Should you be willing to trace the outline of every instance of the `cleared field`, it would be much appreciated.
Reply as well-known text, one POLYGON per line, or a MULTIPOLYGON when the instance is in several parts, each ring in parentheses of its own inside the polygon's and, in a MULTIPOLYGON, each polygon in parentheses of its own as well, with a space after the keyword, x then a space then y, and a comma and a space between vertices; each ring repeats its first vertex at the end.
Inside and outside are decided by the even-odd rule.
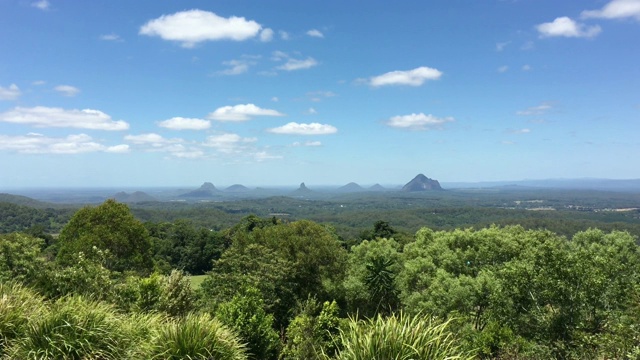
POLYGON ((196 290, 201 286, 199 285, 203 282, 207 275, 197 275, 195 276, 190 276, 191 285, 192 289, 196 290))

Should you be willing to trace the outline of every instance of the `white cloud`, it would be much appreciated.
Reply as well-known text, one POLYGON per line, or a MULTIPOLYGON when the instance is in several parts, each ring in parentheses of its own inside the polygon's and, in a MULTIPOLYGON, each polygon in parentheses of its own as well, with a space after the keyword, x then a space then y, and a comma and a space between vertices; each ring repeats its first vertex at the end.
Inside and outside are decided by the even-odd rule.
POLYGON ((317 147, 322 146, 322 143, 319 141, 308 141, 304 142, 294 142, 292 145, 292 146, 297 147, 302 147, 300 146, 309 147, 317 147))
POLYGON ((130 148, 129 145, 125 144, 122 144, 118 145, 109 147, 105 150, 106 152, 115 153, 125 153, 129 152, 130 148))
POLYGON ((326 124, 314 123, 308 123, 310 124, 291 122, 287 124, 279 127, 268 129, 268 132, 279 134, 311 135, 322 135, 333 134, 339 131, 334 126, 326 124))
POLYGON ((233 60, 223 62, 223 64, 229 67, 228 69, 224 70, 218 72, 218 74, 225 75, 239 75, 247 72, 250 66, 256 65, 256 62, 251 60, 243 59, 233 60))
POLYGON ((277 69, 288 71, 292 71, 296 70, 307 69, 318 65, 318 63, 313 57, 309 57, 306 59, 299 59, 289 58, 286 63, 282 65, 277 67, 277 69))
POLYGON ((173 117, 173 118, 159 122, 158 126, 169 129, 174 130, 204 130, 210 128, 211 122, 207 120, 193 118, 173 117))
POLYGON ((49 137, 34 133, 30 133, 26 136, 12 136, 0 135, 0 151, 12 151, 25 154, 74 154, 96 152, 102 152, 121 153, 129 151, 127 145, 106 146, 95 141, 88 135, 84 134, 71 135, 61 138, 49 137))
POLYGON ((146 134, 134 135, 128 135, 124 137, 125 141, 129 142, 149 152, 163 152, 168 153, 170 157, 190 159, 205 157, 205 153, 197 147, 193 146, 184 146, 185 140, 178 138, 167 139, 156 133, 144 133, 146 134))
POLYGON ((266 161, 267 160, 282 159, 283 157, 279 155, 272 155, 268 153, 265 151, 261 151, 254 154, 253 155, 254 159, 258 162, 266 161))
POLYGON ((189 159, 193 159, 205 157, 205 153, 201 150, 197 149, 189 149, 182 147, 181 147, 170 152, 172 156, 179 158, 189 159))
POLYGON ((1 86, 0 87, 0 100, 15 100, 21 95, 21 91, 20 90, 16 84, 12 84, 5 88, 1 86))
POLYGON ((509 129, 508 132, 512 134, 526 134, 531 132, 531 130, 527 128, 522 128, 524 129, 509 129))
POLYGON ((260 41, 264 42, 268 42, 272 40, 274 35, 274 31, 273 30, 269 28, 264 28, 260 33, 259 38, 260 36, 260 41))
POLYGON ((430 114, 426 115, 422 113, 417 114, 413 113, 412 114, 392 117, 385 123, 389 126, 397 128, 416 130, 422 130, 439 129, 446 123, 455 121, 453 117, 439 118, 430 114))
POLYGON ((280 51, 273 51, 271 59, 274 61, 280 61, 287 60, 284 64, 277 67, 276 69, 288 71, 292 71, 296 70, 307 69, 318 65, 318 62, 314 58, 310 57, 303 59, 297 59, 284 52, 280 51))
POLYGON ((264 109, 252 104, 241 104, 233 106, 227 106, 221 107, 210 113, 207 118, 220 121, 245 121, 257 116, 283 116, 285 115, 273 109, 264 109))
POLYGON ((558 17, 552 22, 540 24, 536 26, 541 38, 550 37, 579 37, 590 38, 598 35, 601 31, 601 27, 597 25, 593 26, 587 26, 577 22, 567 17, 558 17))
POLYGON ((237 134, 231 133, 225 133, 227 134, 215 135, 209 136, 203 144, 205 146, 214 148, 220 152, 225 153, 235 153, 243 151, 246 147, 247 144, 256 142, 258 138, 244 138, 237 134))
POLYGON ((46 81, 42 80, 36 80, 38 81, 33 81, 32 84, 38 86, 45 85, 46 83, 46 81))
POLYGON ((325 38, 324 37, 323 33, 316 29, 312 29, 308 31, 307 30, 306 34, 311 37, 321 38, 325 38))
POLYGON ((496 43, 496 51, 500 52, 503 51, 506 46, 510 44, 510 41, 506 42, 498 43, 496 43))
POLYGON ((631 17, 640 21, 640 0, 612 0, 601 9, 597 10, 583 11, 581 15, 584 18, 594 18, 615 19, 631 17))
POLYGON ((58 85, 53 89, 62 95, 68 97, 72 97, 78 94, 80 91, 79 89, 73 86, 67 85, 58 85))
POLYGON ((527 108, 528 109, 517 111, 516 113, 517 115, 526 116, 537 115, 541 115, 545 113, 553 107, 549 104, 547 103, 543 103, 539 105, 527 108))
POLYGON ((37 106, 38 107, 28 108, 18 107, 0 114, 0 121, 29 125, 37 127, 64 127, 114 131, 121 130, 125 130, 129 128, 129 124, 121 120, 113 121, 110 116, 103 112, 98 110, 86 109, 81 110, 73 109, 69 110, 60 108, 56 108, 37 106))
POLYGON ((404 71, 394 71, 370 78, 369 83, 372 86, 377 87, 391 85, 400 85, 419 86, 428 80, 434 80, 438 79, 442 76, 442 72, 436 69, 428 67, 419 67, 412 70, 404 71))
POLYGON ((193 47, 198 43, 205 41, 227 40, 242 41, 257 36, 262 28, 257 22, 240 17, 233 16, 228 18, 221 17, 212 12, 194 9, 175 13, 170 15, 164 15, 156 19, 151 20, 141 27, 139 32, 141 35, 156 36, 169 41, 177 41, 181 43, 183 47, 189 48, 193 47))
POLYGON ((500 73, 504 73, 504 72, 508 71, 508 66, 504 65, 505 66, 501 66, 496 70, 500 73))
POLYGON ((110 34, 101 35, 100 38, 100 39, 106 41, 112 41, 119 42, 123 41, 120 37, 120 36, 114 33, 112 33, 110 34))
POLYGON ((280 30, 282 31, 279 31, 279 34, 282 40, 289 40, 290 38, 290 36, 288 32, 284 31, 280 30))
POLYGON ((336 94, 330 91, 312 91, 314 92, 309 92, 306 94, 309 99, 310 100, 314 102, 318 102, 322 101, 323 98, 328 98, 337 96, 336 94))
POLYGON ((316 110, 312 107, 307 110, 307 114, 312 115, 313 115, 317 114, 317 110, 316 110))
POLYGON ((39 9, 44 11, 49 9, 50 5, 49 1, 45 0, 42 0, 38 1, 31 3, 31 6, 39 9))
POLYGON ((532 70, 532 67, 530 65, 526 64, 522 66, 522 70, 524 71, 528 71, 532 70))
POLYGON ((279 100, 279 98, 274 96, 274 97, 271 98, 271 101, 274 102, 278 102, 279 100))

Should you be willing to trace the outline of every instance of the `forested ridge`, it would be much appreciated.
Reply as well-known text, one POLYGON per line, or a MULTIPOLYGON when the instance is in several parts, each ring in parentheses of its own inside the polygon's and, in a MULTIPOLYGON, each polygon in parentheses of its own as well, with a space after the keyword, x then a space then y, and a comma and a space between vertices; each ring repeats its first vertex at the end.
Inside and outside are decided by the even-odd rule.
MULTIPOLYGON (((462 359, 604 359, 640 358, 640 254, 634 212, 578 215, 576 211, 548 213, 518 209, 458 207, 391 209, 387 212, 335 210, 333 202, 316 203, 328 211, 305 218, 302 210, 295 216, 255 216, 250 212, 263 213, 259 203, 241 202, 214 207, 176 204, 174 209, 131 206, 109 200, 100 205, 71 210, 1 204, 0 267, 0 357, 8 359, 150 359, 462 359), (196 287, 191 281, 202 280, 196 287)), ((293 209, 303 203, 282 199, 279 208, 270 203, 269 211, 293 209)))

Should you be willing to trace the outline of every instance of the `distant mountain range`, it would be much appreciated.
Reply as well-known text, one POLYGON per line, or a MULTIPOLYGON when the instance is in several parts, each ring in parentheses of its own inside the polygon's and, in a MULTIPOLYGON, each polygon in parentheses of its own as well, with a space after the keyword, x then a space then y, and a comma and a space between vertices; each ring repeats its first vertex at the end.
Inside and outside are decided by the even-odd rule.
POLYGON ((215 197, 220 191, 210 182, 206 182, 197 189, 180 195, 180 197, 185 198, 208 198, 215 197))
POLYGON ((226 201, 242 199, 254 199, 278 196, 312 199, 326 199, 370 193, 417 192, 442 191, 443 187, 451 191, 471 189, 498 191, 514 191, 544 189, 600 191, 640 193, 640 179, 621 180, 603 179, 561 179, 477 182, 449 182, 442 184, 437 180, 429 178, 423 174, 419 174, 403 186, 395 185, 382 186, 378 184, 368 187, 364 187, 354 182, 341 186, 321 186, 308 188, 303 182, 297 188, 287 187, 266 187, 250 188, 240 184, 235 184, 220 190, 210 182, 205 182, 198 188, 193 189, 183 188, 144 188, 140 189, 106 188, 91 188, 69 189, 61 188, 39 189, 25 189, 4 194, 0 193, 0 202, 11 203, 42 208, 50 207, 54 204, 97 204, 111 198, 124 203, 137 203, 159 201, 184 201, 188 202, 205 201, 226 201))
POLYGON ((140 191, 136 191, 132 193, 118 192, 112 197, 117 201, 125 203, 134 203, 147 202, 158 201, 157 199, 150 195, 144 192, 140 191))

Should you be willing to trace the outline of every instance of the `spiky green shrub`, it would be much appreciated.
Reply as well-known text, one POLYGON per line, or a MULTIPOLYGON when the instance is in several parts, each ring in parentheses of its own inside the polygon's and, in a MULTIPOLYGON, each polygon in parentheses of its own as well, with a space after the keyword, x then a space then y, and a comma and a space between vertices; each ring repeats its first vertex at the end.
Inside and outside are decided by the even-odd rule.
POLYGON ((43 299, 32 291, 18 284, 10 283, 0 283, 0 357, 4 354, 11 341, 23 336, 29 322, 40 317, 44 313, 43 299))
POLYGON ((107 304, 87 300, 81 297, 69 297, 60 299, 52 305, 50 310, 37 319, 31 319, 22 336, 14 342, 8 352, 11 359, 124 359, 138 339, 133 338, 123 329, 121 317, 107 304))
POLYGON ((465 353, 461 348, 458 341, 452 332, 448 330, 448 322, 439 322, 423 315, 410 316, 401 313, 387 317, 378 316, 366 321, 351 319, 346 329, 342 330, 340 340, 343 348, 337 352, 335 359, 346 360, 378 359, 411 360, 439 360, 472 359, 473 357, 465 353))
POLYGON ((246 349, 236 334, 230 330, 217 320, 206 314, 199 315, 190 314, 181 319, 171 320, 162 327, 153 341, 151 350, 148 354, 148 358, 157 359, 191 359, 242 360, 247 359, 246 349))
POLYGON ((186 315, 188 312, 193 311, 195 300, 195 296, 189 279, 183 271, 173 269, 170 275, 163 278, 162 289, 159 305, 160 309, 171 316, 177 317, 186 315))

